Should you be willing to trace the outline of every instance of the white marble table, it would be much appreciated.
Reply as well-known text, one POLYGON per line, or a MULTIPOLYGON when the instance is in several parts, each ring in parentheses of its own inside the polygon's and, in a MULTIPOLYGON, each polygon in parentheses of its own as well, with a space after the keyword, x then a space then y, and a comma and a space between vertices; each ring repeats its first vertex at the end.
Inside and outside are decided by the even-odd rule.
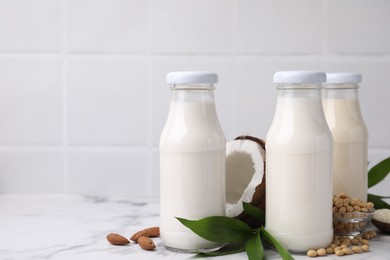
MULTIPOLYGON (((165 249, 159 239, 155 239, 157 246, 155 251, 145 251, 135 244, 128 246, 112 246, 106 240, 106 235, 111 232, 115 232, 128 236, 143 228, 159 225, 159 202, 146 202, 66 195, 0 195, 0 260, 67 259, 75 260, 102 259, 118 260, 139 259, 143 260, 152 259, 191 259, 198 258, 194 255, 174 253, 165 249)), ((341 258, 354 260, 363 259, 370 259, 379 260, 390 259, 390 236, 379 233, 377 237, 371 241, 371 252, 358 255, 348 256, 341 258)), ((221 259, 248 259, 245 253, 211 258, 216 260, 221 259)), ((279 259, 278 255, 270 250, 266 250, 267 259, 279 259)), ((341 259, 333 255, 315 259, 341 259)), ((310 259, 305 256, 293 256, 297 259, 310 259)))

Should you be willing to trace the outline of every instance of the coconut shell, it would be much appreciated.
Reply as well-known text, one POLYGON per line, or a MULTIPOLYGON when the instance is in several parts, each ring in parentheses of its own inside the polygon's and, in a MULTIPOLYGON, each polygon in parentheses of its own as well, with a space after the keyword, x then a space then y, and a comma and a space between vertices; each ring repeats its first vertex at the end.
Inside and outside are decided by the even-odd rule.
MULTIPOLYGON (((265 159, 264 161, 264 174, 261 183, 260 183, 256 186, 255 191, 252 197, 250 204, 263 210, 265 210, 266 198, 266 187, 265 178, 266 174, 265 169, 265 159)), ((260 223, 257 222, 246 213, 243 211, 242 213, 237 216, 236 217, 236 218, 241 220, 248 224, 251 228, 256 228, 260 227, 260 223)), ((256 137, 245 135, 241 135, 243 136, 239 136, 234 140, 250 140, 255 142, 261 146, 264 150, 265 152, 265 141, 256 137)))
POLYGON ((373 225, 379 229, 380 230, 386 233, 389 233, 390 235, 390 223, 383 222, 375 219, 372 219, 371 221, 373 225))

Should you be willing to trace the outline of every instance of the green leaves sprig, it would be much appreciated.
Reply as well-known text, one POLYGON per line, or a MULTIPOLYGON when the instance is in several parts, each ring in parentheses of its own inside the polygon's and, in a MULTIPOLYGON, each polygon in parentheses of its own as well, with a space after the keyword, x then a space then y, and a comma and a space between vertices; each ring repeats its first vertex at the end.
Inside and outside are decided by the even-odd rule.
MULTIPOLYGON (((374 186, 380 182, 387 176, 390 171, 390 157, 388 157, 373 167, 368 171, 368 188, 370 188, 374 186)), ((375 206, 375 208, 379 209, 382 208, 386 208, 390 209, 390 205, 385 201, 382 199, 390 198, 390 196, 386 197, 387 196, 380 196, 372 194, 368 194, 368 201, 373 202, 375 206)))
MULTIPOLYGON (((264 251, 262 243, 262 240, 268 243, 277 250, 283 259, 288 260, 293 259, 289 252, 267 231, 262 227, 256 229, 252 229, 244 222, 238 219, 220 216, 213 216, 194 221, 181 218, 177 218, 181 223, 190 229, 195 233, 204 239, 216 242, 228 243, 228 244, 216 251, 204 253, 201 253, 208 256, 217 256, 247 251, 248 260, 256 260, 264 258, 264 251)), ((244 210, 249 216, 258 221, 264 225, 265 216, 264 211, 247 203, 243 203, 244 210)))

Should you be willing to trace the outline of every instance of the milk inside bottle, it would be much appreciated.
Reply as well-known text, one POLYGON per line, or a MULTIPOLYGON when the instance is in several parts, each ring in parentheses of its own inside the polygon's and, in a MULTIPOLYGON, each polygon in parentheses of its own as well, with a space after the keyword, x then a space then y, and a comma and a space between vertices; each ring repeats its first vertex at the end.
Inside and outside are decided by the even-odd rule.
POLYGON ((266 139, 266 229, 280 241, 290 251, 305 251, 310 249, 324 247, 330 244, 333 235, 332 220, 332 176, 331 172, 333 143, 331 134, 325 118, 321 100, 321 85, 326 79, 326 74, 322 72, 300 71, 282 71, 274 74, 274 81, 277 85, 278 96, 274 118, 266 139))
POLYGON ((160 138, 160 170, 161 200, 161 238, 165 246, 170 250, 196 252, 218 247, 220 244, 203 239, 181 224, 176 218, 177 217, 195 220, 211 216, 225 216, 225 138, 218 119, 214 99, 214 85, 218 79, 217 74, 209 72, 195 72, 172 72, 167 75, 167 83, 171 86, 172 96, 168 117, 160 138))
POLYGON ((366 126, 361 113, 358 94, 359 84, 361 81, 361 75, 357 73, 327 73, 327 84, 324 84, 323 93, 323 105, 327 121, 333 136, 334 143, 333 164, 333 190, 334 194, 344 192, 363 201, 367 201, 367 190, 368 140, 368 134, 366 126))

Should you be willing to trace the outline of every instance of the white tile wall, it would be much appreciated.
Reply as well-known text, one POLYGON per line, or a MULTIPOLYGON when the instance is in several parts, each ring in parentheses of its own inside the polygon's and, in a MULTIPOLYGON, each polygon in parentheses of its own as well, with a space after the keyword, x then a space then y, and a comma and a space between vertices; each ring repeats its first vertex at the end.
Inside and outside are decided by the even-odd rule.
POLYGON ((324 26, 324 10, 325 6, 323 1, 299 0, 293 1, 275 0, 271 1, 265 0, 251 0, 247 1, 238 1, 237 12, 237 48, 238 52, 251 54, 255 53, 270 54, 299 54, 322 53, 325 41, 324 26))
POLYGON ((0 0, 0 51, 5 52, 54 52, 61 51, 63 36, 63 18, 64 14, 61 0, 0 0))
POLYGON ((68 51, 72 53, 103 53, 108 52, 113 53, 122 52, 120 53, 135 52, 146 52, 147 48, 148 32, 148 18, 147 1, 143 0, 69 0, 67 3, 67 25, 68 51))
POLYGON ((33 148, 27 147, 15 149, 0 149, 0 187, 1 193, 56 193, 65 191, 65 186, 63 152, 58 149, 33 148))
POLYGON ((76 58, 70 58, 67 64, 68 68, 67 72, 68 98, 68 125, 69 143, 73 145, 94 145, 98 144, 113 145, 147 145, 147 127, 148 109, 147 89, 148 69, 147 62, 143 59, 138 58, 134 59, 111 57, 113 58, 101 57, 78 57, 76 58))
POLYGON ((387 0, 376 0, 372 1, 358 0, 345 0, 343 1, 333 0, 328 1, 327 26, 327 33, 328 37, 327 46, 328 53, 353 54, 385 54, 390 52, 390 30, 385 28, 389 21, 390 6, 387 0))
MULTIPOLYGON (((360 89, 362 110, 370 132, 369 157, 373 164, 390 155, 390 101, 390 88, 387 76, 390 70, 390 15, 390 2, 386 0, 347 0, 343 1, 325 0, 316 1, 214 0, 0 0, 0 193, 41 193, 50 192, 145 198, 159 198, 159 163, 158 140, 168 112, 170 92, 165 82, 166 73, 175 70, 211 70, 219 73, 220 81, 215 92, 218 114, 226 136, 229 140, 241 134, 251 134, 264 138, 273 117, 276 91, 272 83, 272 72, 280 70, 360 71, 365 79, 360 89)), ((388 196, 390 176, 384 182, 370 190, 388 196)))
POLYGON ((234 1, 226 0, 216 0, 212 1, 206 0, 174 0, 162 1, 154 0, 151 6, 152 23, 151 34, 152 41, 151 43, 153 51, 157 53, 173 53, 177 54, 186 53, 205 53, 224 54, 233 52, 234 32, 233 27, 234 7, 234 1))
POLYGON ((0 144, 62 144, 63 123, 62 84, 62 62, 60 58, 19 56, 9 56, 5 57, 0 57, 0 144))
POLYGON ((160 185, 159 162, 160 158, 159 157, 159 151, 157 147, 152 149, 152 156, 151 169, 151 173, 149 176, 148 183, 150 183, 151 192, 150 195, 154 198, 159 198, 160 194, 160 185))
POLYGON ((91 149, 73 150, 69 151, 68 164, 68 192, 73 193, 96 196, 113 196, 139 198, 145 198, 149 196, 149 191, 147 185, 147 171, 148 167, 147 152, 143 149, 139 151, 133 151, 126 149, 117 150, 113 149, 91 149))

